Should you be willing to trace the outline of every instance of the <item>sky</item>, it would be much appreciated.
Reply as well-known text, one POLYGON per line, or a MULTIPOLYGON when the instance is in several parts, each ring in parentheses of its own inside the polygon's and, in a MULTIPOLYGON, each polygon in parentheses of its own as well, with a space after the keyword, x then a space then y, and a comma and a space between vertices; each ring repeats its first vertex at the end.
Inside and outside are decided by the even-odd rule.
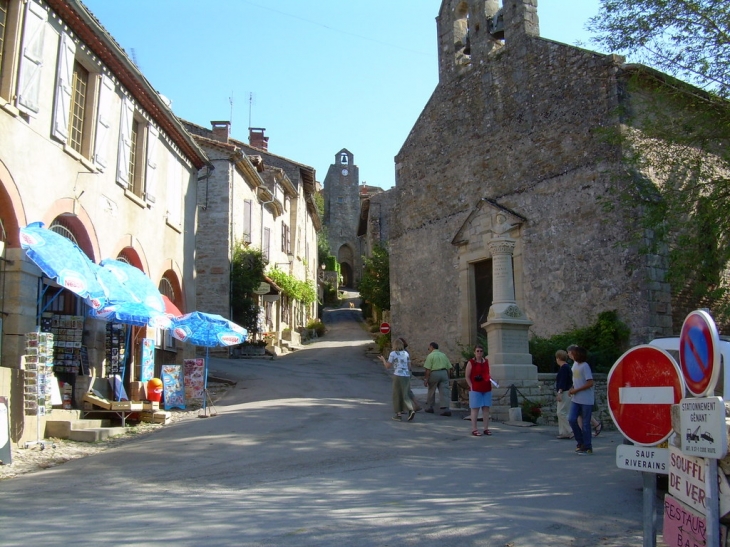
MULTIPOLYGON (((176 116, 210 129, 210 121, 231 120, 231 137, 248 143, 248 127, 265 128, 270 152, 313 167, 322 182, 338 151, 345 148, 352 152, 362 183, 387 189, 394 185, 394 159, 436 86, 438 78, 436 17, 442 0, 164 0, 82 0, 141 70, 158 92, 170 99, 176 116)), ((599 0, 538 0, 541 37, 594 49, 584 24, 598 12, 599 0)))

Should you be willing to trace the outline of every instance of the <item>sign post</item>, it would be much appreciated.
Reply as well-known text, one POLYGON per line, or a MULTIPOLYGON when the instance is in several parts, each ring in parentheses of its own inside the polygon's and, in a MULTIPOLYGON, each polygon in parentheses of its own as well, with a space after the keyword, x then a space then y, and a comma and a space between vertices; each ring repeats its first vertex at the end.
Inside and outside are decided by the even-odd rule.
POLYGON ((680 365, 688 391, 695 397, 702 397, 706 395, 711 395, 717 382, 720 367, 719 338, 717 328, 712 318, 706 311, 696 310, 688 315, 684 321, 680 337, 679 348, 680 365))
POLYGON ((608 404, 611 417, 622 434, 638 446, 618 446, 617 451, 617 466, 626 468, 642 470, 643 496, 644 547, 656 547, 656 482, 655 473, 667 473, 668 451, 654 446, 666 440, 672 432, 671 407, 679 402, 684 394, 684 386, 680 369, 675 360, 664 350, 646 344, 631 349, 622 355, 611 368, 608 377, 608 404))
POLYGON ((671 405, 679 403, 684 393, 684 387, 681 373, 677 364, 670 354, 663 350, 649 345, 642 345, 629 350, 620 357, 610 370, 608 377, 608 401, 609 411, 613 420, 622 434, 637 445, 653 446, 666 440, 672 432, 671 415, 671 405))

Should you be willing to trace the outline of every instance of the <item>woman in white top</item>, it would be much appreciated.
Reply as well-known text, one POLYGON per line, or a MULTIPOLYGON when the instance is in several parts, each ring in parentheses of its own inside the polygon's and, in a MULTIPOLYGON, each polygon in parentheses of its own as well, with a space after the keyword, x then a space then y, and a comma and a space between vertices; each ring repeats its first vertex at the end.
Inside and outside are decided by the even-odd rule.
POLYGON ((392 344, 393 351, 390 353, 387 362, 383 356, 379 356, 385 367, 388 368, 393 367, 394 374, 393 379, 392 400, 395 414, 392 419, 399 421, 401 420, 401 413, 407 412, 407 420, 412 421, 415 415, 413 402, 408 394, 410 387, 410 356, 404 349, 402 340, 398 338, 392 344))

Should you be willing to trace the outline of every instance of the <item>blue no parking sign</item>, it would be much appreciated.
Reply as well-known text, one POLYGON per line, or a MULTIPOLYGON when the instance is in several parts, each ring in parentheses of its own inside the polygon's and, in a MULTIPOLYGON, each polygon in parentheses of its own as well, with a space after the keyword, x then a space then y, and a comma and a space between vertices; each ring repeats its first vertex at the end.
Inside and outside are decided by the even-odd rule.
POLYGON ((679 348, 680 367, 688 390, 693 396, 700 397, 713 393, 719 375, 720 363, 720 356, 718 351, 719 337, 717 328, 711 316, 706 311, 698 310, 690 313, 684 321, 680 337, 679 348))

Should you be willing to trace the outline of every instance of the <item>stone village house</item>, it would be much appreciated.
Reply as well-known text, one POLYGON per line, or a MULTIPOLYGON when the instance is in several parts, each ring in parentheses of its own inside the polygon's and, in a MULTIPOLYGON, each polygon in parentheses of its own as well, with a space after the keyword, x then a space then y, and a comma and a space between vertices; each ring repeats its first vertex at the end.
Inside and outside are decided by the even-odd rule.
MULTIPOLYGON (((90 373, 96 376, 106 376, 107 355, 106 322, 86 317, 86 306, 81 300, 43 276, 19 246, 19 228, 36 221, 75 241, 94 263, 108 257, 123 260, 144 271, 183 313, 197 309, 194 268, 195 234, 197 208, 196 179, 207 158, 170 109, 168 100, 158 94, 92 14, 78 0, 0 0, 0 123, 0 213, 3 254, 0 263, 0 309, 2 321, 2 360, 0 368, 0 396, 9 397, 9 416, 12 442, 20 442, 35 437, 36 416, 24 415, 23 373, 19 368, 26 333, 37 330, 42 318, 64 328, 56 330, 56 343, 73 364, 79 345, 88 347, 90 373)), ((140 339, 155 339, 157 362, 181 362, 184 355, 192 356, 196 348, 176 342, 153 329, 134 328, 131 351, 133 374, 138 374, 140 339)), ((78 408, 91 376, 80 376, 73 365, 56 376, 75 386, 74 398, 78 408)))
MULTIPOLYGON (((231 317, 230 260, 237 245, 242 244, 260 249, 270 268, 276 267, 300 280, 317 280, 317 233, 322 227, 313 197, 315 190, 315 169, 268 152, 268 139, 260 128, 251 128, 249 145, 230 138, 230 122, 214 121, 210 130, 189 122, 183 123, 208 156, 214 169, 200 178, 198 189, 199 210, 196 249, 197 300, 199 308, 227 317, 231 317)), ((285 338, 296 341, 298 328, 305 327, 309 319, 316 317, 316 303, 305 305, 289 298, 269 279, 265 279, 272 286, 269 294, 259 295, 259 306, 263 309, 262 326, 265 332, 275 335, 274 351, 280 350, 285 338)))
MULTIPOLYGON (((641 209, 621 208, 606 212, 602 200, 615 201, 611 189, 617 184, 630 184, 622 160, 624 150, 604 137, 606 129, 622 130, 628 122, 619 112, 642 109, 642 99, 663 76, 640 65, 625 64, 622 57, 601 54, 539 37, 537 0, 519 0, 501 5, 498 0, 443 0, 437 19, 439 82, 395 159, 396 186, 363 207, 360 232, 368 246, 386 240, 390 249, 391 310, 393 334, 407 336, 416 361, 424 359, 428 341, 437 340, 454 362, 460 360, 460 346, 474 344, 490 319, 494 274, 492 249, 496 238, 512 239, 510 280, 516 306, 515 313, 533 333, 545 337, 593 323, 600 312, 614 309, 631 330, 632 345, 672 333, 673 317, 672 296, 665 280, 667 257, 643 254, 625 242, 641 209)), ((515 341, 521 359, 528 352, 527 337, 515 341)))

